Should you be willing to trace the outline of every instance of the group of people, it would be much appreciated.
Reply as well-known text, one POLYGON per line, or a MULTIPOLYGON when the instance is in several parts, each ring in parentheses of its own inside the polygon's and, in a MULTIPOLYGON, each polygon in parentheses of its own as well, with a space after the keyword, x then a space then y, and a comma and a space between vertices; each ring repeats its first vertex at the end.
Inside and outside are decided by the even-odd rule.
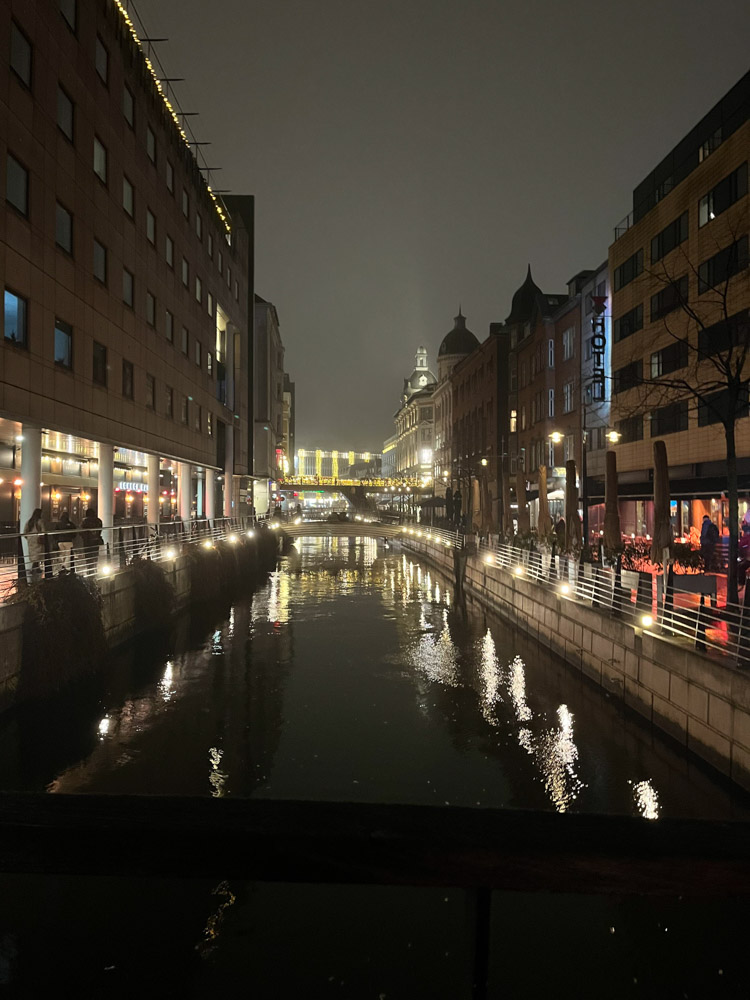
POLYGON ((23 533, 27 546, 31 580, 35 581, 46 575, 45 569, 48 564, 51 575, 77 570, 86 574, 95 574, 98 565, 99 547, 103 545, 101 530, 103 525, 93 508, 89 508, 79 527, 70 518, 67 510, 61 511, 58 521, 49 526, 44 520, 41 508, 36 508, 24 527, 23 533), (77 538, 79 546, 74 554, 77 538))

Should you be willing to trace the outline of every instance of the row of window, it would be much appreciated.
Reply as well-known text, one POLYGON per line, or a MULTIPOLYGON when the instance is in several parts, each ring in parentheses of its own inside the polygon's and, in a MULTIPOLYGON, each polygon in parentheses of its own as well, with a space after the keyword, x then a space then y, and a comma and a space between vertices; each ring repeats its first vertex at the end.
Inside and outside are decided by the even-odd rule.
MULTIPOLYGON (((727 419, 734 420, 748 416, 748 391, 745 387, 733 403, 727 390, 723 390, 701 400, 693 407, 697 413, 697 426, 707 426, 721 422, 727 419)), ((650 411, 650 438, 654 438, 689 430, 690 400, 680 400, 650 411)), ((644 440, 644 416, 639 414, 616 422, 615 426, 620 436, 620 443, 644 440)))

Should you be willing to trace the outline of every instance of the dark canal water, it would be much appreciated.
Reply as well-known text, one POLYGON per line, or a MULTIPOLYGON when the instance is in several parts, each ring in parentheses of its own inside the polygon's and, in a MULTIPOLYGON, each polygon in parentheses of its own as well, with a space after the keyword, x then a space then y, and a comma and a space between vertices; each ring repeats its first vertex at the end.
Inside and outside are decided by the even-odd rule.
MULTIPOLYGON (((137 646, 117 658, 107 676, 53 704, 0 719, 0 787, 64 794, 92 793, 253 797, 525 808, 641 815, 645 823, 666 816, 750 819, 749 799, 530 641, 474 608, 458 608, 448 583, 410 555, 367 539, 302 540, 261 591, 237 603, 220 623, 183 620, 166 651, 137 646)), ((216 881, 1 878, 0 985, 33 992, 53 979, 78 983, 80 996, 156 995, 211 996, 222 987, 254 997, 470 997, 472 943, 464 893, 452 891, 225 883, 218 844, 216 881), (206 944, 209 925, 220 933, 206 944)), ((746 905, 729 900, 716 905, 497 893, 493 903, 491 996, 748 996, 745 968, 746 905)))

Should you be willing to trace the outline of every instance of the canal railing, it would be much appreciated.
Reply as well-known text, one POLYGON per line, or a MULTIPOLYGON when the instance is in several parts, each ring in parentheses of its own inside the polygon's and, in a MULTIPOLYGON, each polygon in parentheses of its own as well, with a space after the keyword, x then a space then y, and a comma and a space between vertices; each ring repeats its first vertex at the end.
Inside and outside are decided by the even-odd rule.
POLYGON ((550 549, 528 549, 503 542, 492 544, 483 540, 478 543, 478 555, 487 566, 497 567, 517 577, 523 577, 542 588, 555 591, 561 598, 588 606, 626 621, 638 628, 671 638, 703 652, 708 652, 744 666, 750 661, 750 595, 746 591, 741 603, 727 603, 718 608, 716 602, 716 577, 712 575, 677 573, 670 567, 664 584, 664 576, 581 562, 566 555, 554 555, 550 549))
POLYGON ((246 517, 224 517, 211 519, 195 519, 154 524, 141 523, 104 525, 100 527, 65 529, 48 526, 45 531, 30 533, 7 533, 2 536, 3 546, 0 567, 0 601, 5 600, 19 585, 37 578, 49 578, 64 570, 87 576, 108 576, 128 566, 136 559, 147 559, 157 562, 171 562, 189 546, 198 545, 210 547, 221 541, 236 542, 242 534, 252 536, 256 529, 266 523, 265 519, 246 517), (34 560, 28 548, 30 537, 35 547, 34 560))

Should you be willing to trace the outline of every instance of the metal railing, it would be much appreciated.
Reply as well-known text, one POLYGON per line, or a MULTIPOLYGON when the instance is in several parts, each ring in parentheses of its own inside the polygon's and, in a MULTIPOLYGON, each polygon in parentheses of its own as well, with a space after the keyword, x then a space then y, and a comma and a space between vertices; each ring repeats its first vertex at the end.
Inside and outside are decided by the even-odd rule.
POLYGON ((480 541, 478 552, 485 564, 499 567, 517 577, 522 577, 548 591, 556 590, 562 599, 588 606, 657 635, 667 637, 701 652, 711 652, 744 665, 750 662, 750 593, 741 603, 718 606, 716 598, 716 577, 712 575, 675 573, 671 567, 664 585, 664 575, 623 570, 611 566, 583 563, 565 555, 554 555, 549 549, 528 550, 504 542, 494 546, 480 541))
POLYGON ((239 517, 223 517, 154 524, 139 523, 111 525, 89 528, 60 529, 50 526, 46 531, 33 533, 8 533, 3 535, 3 547, 0 565, 0 602, 4 601, 21 584, 43 578, 51 578, 63 572, 73 572, 85 576, 104 577, 126 567, 139 558, 163 563, 173 560, 188 546, 199 544, 210 546, 224 539, 238 539, 241 533, 252 534, 257 526, 265 523, 265 518, 239 517))
POLYGON ((460 549, 464 548, 464 536, 460 532, 420 525, 417 523, 409 525, 401 525, 400 530, 401 535, 406 539, 414 539, 431 545, 448 547, 460 549))

